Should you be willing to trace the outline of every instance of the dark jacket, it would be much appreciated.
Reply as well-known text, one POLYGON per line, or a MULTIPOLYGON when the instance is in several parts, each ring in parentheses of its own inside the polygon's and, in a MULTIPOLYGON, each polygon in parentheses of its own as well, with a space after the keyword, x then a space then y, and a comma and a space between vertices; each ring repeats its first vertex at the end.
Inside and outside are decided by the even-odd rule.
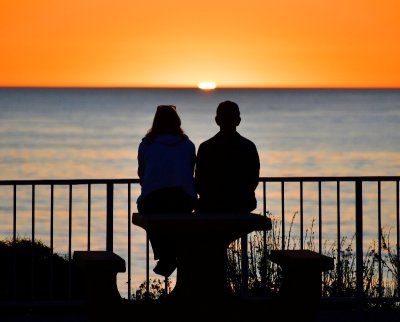
POLYGON ((195 183, 199 198, 197 210, 211 212, 250 212, 256 208, 257 204, 255 194, 255 190, 259 181, 260 161, 257 149, 254 143, 236 132, 227 134, 220 132, 213 137, 200 144, 197 152, 195 174, 195 183))

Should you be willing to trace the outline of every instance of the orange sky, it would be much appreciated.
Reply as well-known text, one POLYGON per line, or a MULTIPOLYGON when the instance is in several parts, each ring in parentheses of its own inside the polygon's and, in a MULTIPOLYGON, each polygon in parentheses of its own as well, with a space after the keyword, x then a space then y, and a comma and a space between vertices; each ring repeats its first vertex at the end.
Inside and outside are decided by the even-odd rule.
POLYGON ((221 87, 400 87, 400 0, 337 0, 333 1, 315 0, 248 0, 244 1, 226 0, 195 1, 191 0, 148 0, 144 1, 118 0, 0 0, 0 86, 115 86, 142 87, 175 86, 194 87, 198 82, 206 80, 214 81, 221 87))

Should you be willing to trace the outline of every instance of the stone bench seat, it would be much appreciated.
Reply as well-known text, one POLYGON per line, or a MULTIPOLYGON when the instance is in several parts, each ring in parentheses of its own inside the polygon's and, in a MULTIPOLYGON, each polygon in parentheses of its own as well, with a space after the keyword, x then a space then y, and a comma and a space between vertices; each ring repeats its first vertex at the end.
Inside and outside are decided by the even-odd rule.
POLYGON ((117 287, 116 277, 119 272, 126 272, 126 267, 125 260, 118 255, 110 251, 74 251, 73 259, 77 276, 76 275, 77 292, 77 296, 82 298, 91 303, 102 302, 113 302, 120 300, 121 297, 117 287))
POLYGON ((300 321, 316 321, 316 313, 320 302, 322 290, 322 272, 334 269, 334 259, 328 256, 309 250, 271 250, 269 256, 269 260, 279 265, 282 270, 282 280, 279 295, 282 314, 282 318, 289 320, 296 319, 300 321), (289 306, 291 310, 285 309, 289 306))

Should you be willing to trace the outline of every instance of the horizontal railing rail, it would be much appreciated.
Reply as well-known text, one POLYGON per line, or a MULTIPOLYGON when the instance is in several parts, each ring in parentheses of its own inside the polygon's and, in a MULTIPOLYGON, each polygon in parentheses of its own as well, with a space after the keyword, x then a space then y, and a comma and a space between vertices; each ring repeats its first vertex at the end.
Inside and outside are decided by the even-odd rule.
MULTIPOLYGON (((359 302, 391 300, 399 301, 400 288, 399 241, 399 188, 400 176, 338 176, 316 177, 260 177, 258 192, 259 207, 258 211, 264 215, 270 215, 275 213, 270 210, 274 207, 280 210, 280 215, 276 216, 281 234, 280 239, 280 248, 287 248, 289 244, 288 239, 291 235, 293 221, 287 222, 287 207, 291 200, 296 199, 294 203, 300 218, 298 225, 299 232, 297 248, 302 249, 308 247, 306 239, 307 230, 304 225, 306 213, 305 205, 309 200, 310 189, 306 190, 305 185, 315 184, 311 190, 317 195, 315 209, 316 209, 318 226, 317 230, 318 246, 314 245, 319 252, 323 252, 324 236, 328 234, 323 224, 326 217, 324 213, 324 201, 329 198, 328 205, 335 214, 336 226, 328 235, 333 235, 337 247, 335 256, 337 275, 340 279, 342 272, 340 264, 344 255, 341 243, 343 236, 343 220, 349 227, 349 219, 343 217, 342 208, 347 206, 354 209, 355 255, 356 295, 352 298, 359 302), (377 274, 373 278, 377 280, 378 292, 374 298, 365 297, 365 277, 366 235, 370 238, 374 233, 366 232, 365 222, 371 223, 372 218, 366 216, 365 207, 373 202, 376 211, 375 241, 377 247, 373 258, 377 266, 377 274), (388 247, 383 234, 383 220, 394 225, 396 246, 390 254, 392 280, 394 289, 391 297, 384 296, 384 286, 388 268, 381 252, 388 247), (391 203, 388 207, 389 218, 383 218, 383 208, 389 198, 391 203), (323 192, 326 184, 333 184, 333 191, 331 188, 326 198, 323 192), (395 186, 388 189, 388 194, 383 193, 383 186, 387 182, 395 186), (365 191, 367 184, 373 184, 376 194, 372 193, 370 187, 365 191), (342 196, 344 189, 348 195, 344 199, 342 196), (269 194, 269 189, 276 189, 269 194), (278 184, 273 188, 269 187, 278 184)), ((14 242, 18 239, 18 206, 27 200, 20 201, 18 193, 21 186, 31 186, 30 204, 31 212, 30 236, 32 243, 36 241, 36 191, 38 186, 47 186, 50 190, 49 206, 50 216, 49 221, 50 227, 49 246, 52 253, 54 249, 54 214, 55 186, 68 186, 68 218, 67 257, 71 263, 73 251, 72 243, 73 239, 73 194, 75 186, 87 186, 87 234, 86 238, 87 250, 91 250, 92 226, 92 186, 104 185, 106 202, 106 227, 105 250, 114 251, 114 234, 115 186, 126 185, 127 213, 127 252, 126 256, 127 262, 127 298, 132 298, 131 281, 132 277, 131 266, 132 262, 131 235, 131 215, 133 211, 131 204, 136 201, 132 197, 132 186, 139 190, 139 179, 132 179, 68 179, 34 180, 0 180, 0 194, 11 190, 12 199, 11 206, 2 205, 6 197, 0 199, 0 224, 7 215, 12 216, 12 235, 7 237, 0 226, 0 239, 8 237, 14 242)), ((149 247, 147 239, 146 248, 146 279, 149 283, 149 247)), ((11 284, 13 285, 12 296, 17 299, 16 279, 17 275, 13 273, 11 284)), ((13 255, 13 272, 17 272, 17 261, 13 255)), ((247 268, 244 267, 243 280, 247 281, 247 268)), ((242 242, 242 248, 246 252, 247 244, 242 242)), ((51 284, 53 276, 51 271, 49 278, 51 284)), ((32 277, 35 269, 32 263, 32 277)), ((32 279, 32 291, 34 288, 34 279, 32 279)), ((68 275, 71 280, 71 267, 68 275)), ((247 288, 247 282, 242 287, 247 288)), ((68 294, 71 298, 71 289, 68 294)))

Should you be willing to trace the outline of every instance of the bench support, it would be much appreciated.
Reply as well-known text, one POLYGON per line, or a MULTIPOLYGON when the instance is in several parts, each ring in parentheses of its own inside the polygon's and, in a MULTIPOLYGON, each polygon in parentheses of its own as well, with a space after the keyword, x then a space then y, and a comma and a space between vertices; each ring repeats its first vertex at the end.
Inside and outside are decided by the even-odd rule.
POLYGON ((199 237, 198 243, 193 241, 188 245, 183 244, 178 248, 177 265, 177 276, 176 285, 170 295, 182 299, 206 299, 210 300, 226 298, 231 293, 227 285, 226 264, 226 252, 229 245, 229 241, 223 241, 215 242, 215 236, 199 237), (205 238, 211 238, 207 242, 205 238))

